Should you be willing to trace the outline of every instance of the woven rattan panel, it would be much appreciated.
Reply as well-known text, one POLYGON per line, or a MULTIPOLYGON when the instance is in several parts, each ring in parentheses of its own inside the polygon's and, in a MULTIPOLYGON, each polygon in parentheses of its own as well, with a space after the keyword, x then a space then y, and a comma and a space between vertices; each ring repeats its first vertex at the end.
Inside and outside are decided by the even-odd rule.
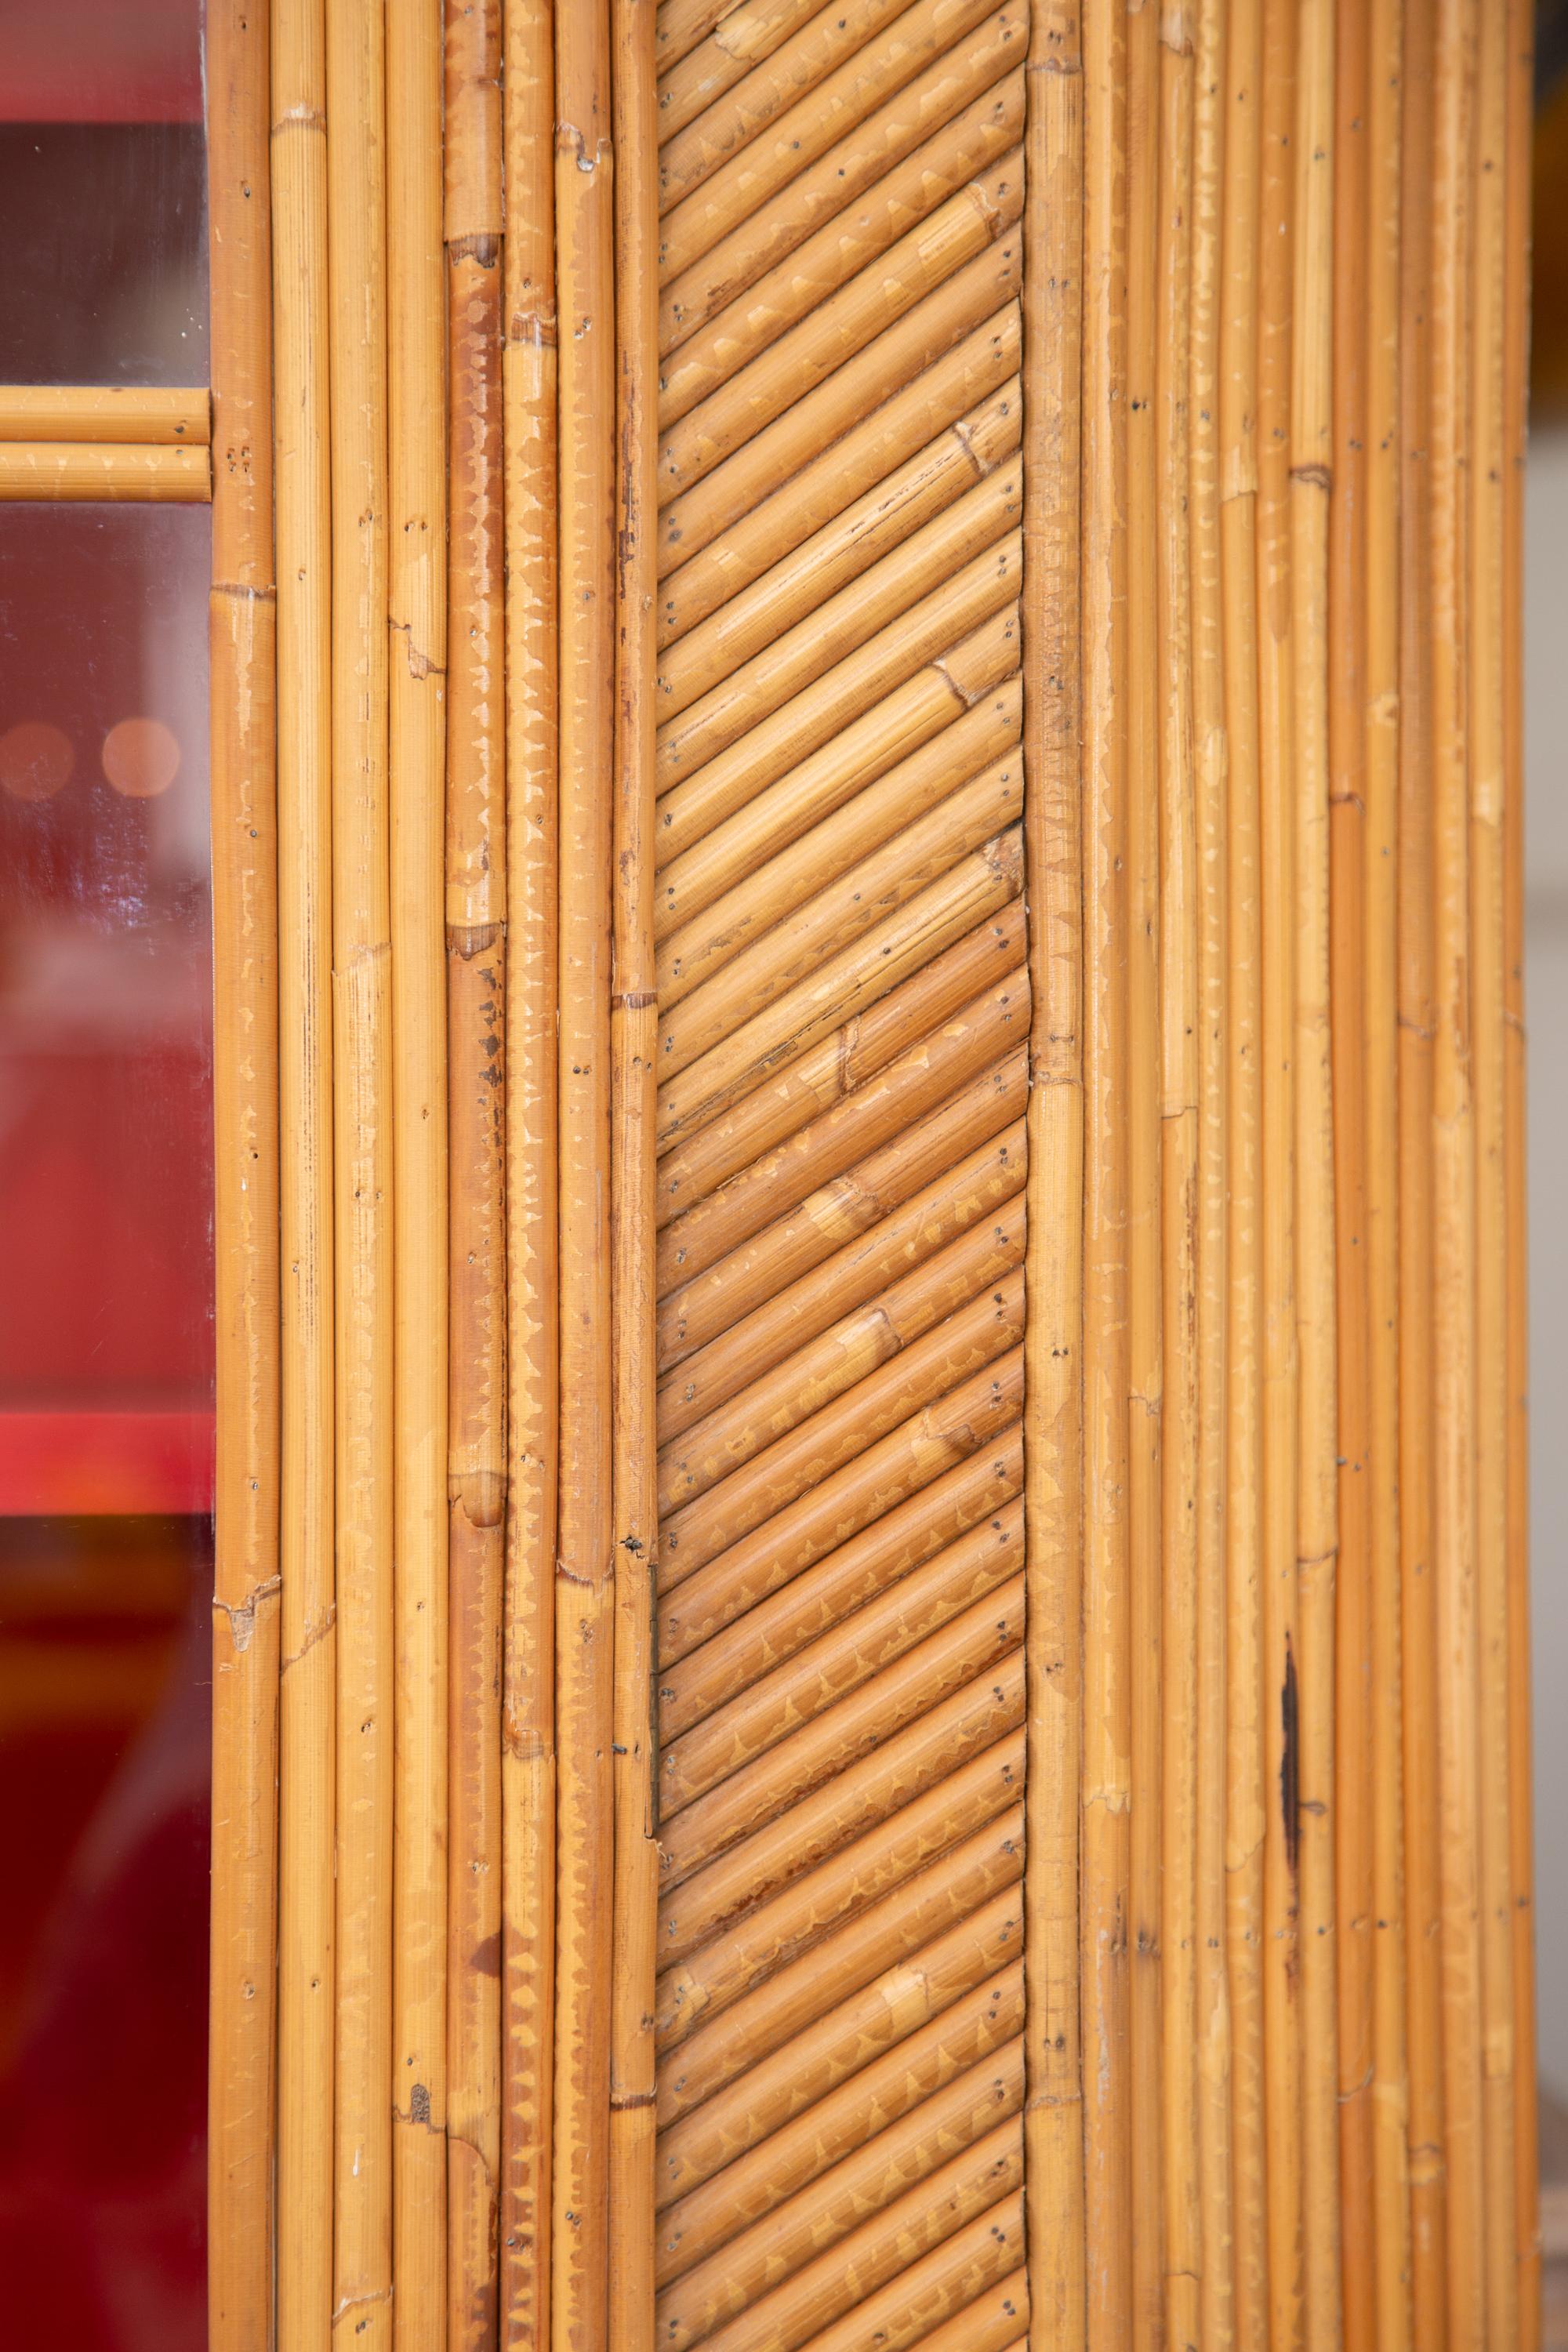
POLYGON ((662 2347, 947 2343, 945 2315, 976 2352, 1022 2335, 1023 1530, 1021 1449, 1026 982, 1022 892, 1020 284, 1026 9, 963 0, 866 1, 848 13, 763 0, 727 15, 670 0, 659 15, 662 229, 658 945, 659 1008, 659 1627, 658 2330, 662 2347))

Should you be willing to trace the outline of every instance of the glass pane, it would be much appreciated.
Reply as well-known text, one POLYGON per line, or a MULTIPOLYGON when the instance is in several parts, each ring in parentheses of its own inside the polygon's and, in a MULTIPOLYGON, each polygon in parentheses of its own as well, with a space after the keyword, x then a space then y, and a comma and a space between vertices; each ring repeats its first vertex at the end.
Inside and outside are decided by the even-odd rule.
POLYGON ((0 218, 5 225, 5 301, 0 305, 0 383, 199 385, 207 380, 207 295, 199 0, 47 0, 44 6, 0 6, 0 218))
POLYGON ((195 2352, 204 2342, 204 2156, 213 1333, 211 972, 205 627, 210 524, 206 509, 0 506, 0 1786, 28 1792, 0 1821, 0 2274, 6 2282, 6 2339, 136 2352, 195 2352))

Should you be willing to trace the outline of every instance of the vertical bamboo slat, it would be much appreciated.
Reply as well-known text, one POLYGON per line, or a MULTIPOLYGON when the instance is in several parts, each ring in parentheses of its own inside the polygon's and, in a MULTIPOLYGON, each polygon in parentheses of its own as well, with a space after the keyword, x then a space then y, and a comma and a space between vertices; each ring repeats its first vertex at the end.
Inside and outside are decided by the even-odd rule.
POLYGON ((449 508, 447 731, 446 917, 449 1170, 448 1654, 447 2177, 447 2345, 479 2349, 495 2339, 500 2124, 501 1755, 500 1701, 507 1433, 505 1073, 507 865, 504 646, 500 26, 499 0, 447 0, 446 16, 444 239, 447 263, 449 508))
POLYGON ((612 772, 614 755, 614 224, 608 0, 589 0, 561 14, 556 26, 556 173, 560 447, 559 961, 560 1476, 556 1595, 557 1879, 552 2341, 556 2352, 590 2352, 606 2329, 611 1979, 613 1664, 612 1342, 609 1248, 612 772))
POLYGON ((268 144, 269 110, 268 15, 220 0, 208 15, 206 64, 213 353, 214 485, 209 631, 214 930, 214 1077, 216 1415, 213 1650, 208 2163, 208 2331, 217 2352, 258 2352, 271 2342, 275 2139, 279 1593, 279 1372, 275 599, 272 532, 271 276, 268 144))
POLYGON ((1060 2242, 1062 2260, 1037 2267, 1029 2305, 1030 2352, 1067 2352, 1082 2343, 1085 2322, 1084 2160, 1079 1979, 1079 1776, 1082 1749, 1083 1127, 1079 595, 1083 79, 1078 9, 1037 6, 1032 17, 1027 83, 1025 361, 1036 394, 1025 416, 1026 845, 1033 919, 1028 940, 1031 1002, 1026 1281, 1025 1508, 1029 1583, 1027 1623, 1028 1771, 1026 1794, 1027 1943, 1026 2194, 1032 2242, 1060 2242))
POLYGON ((289 1373, 282 1385, 280 1748, 277 2330, 281 2352, 327 2352, 332 2311, 332 2094, 335 1991, 333 1955, 335 1699, 331 685, 331 548, 324 20, 320 0, 275 0, 271 27, 275 482, 278 571, 278 775, 279 980, 281 1167, 282 1338, 289 1373))
POLYGON ((446 596, 445 308, 441 241, 441 21, 435 0, 392 0, 387 9, 389 567, 388 792, 390 812, 394 1149, 395 1496, 395 1667, 393 2059, 395 2342, 405 2352, 445 2345, 447 2245, 447 1274, 446 992, 444 918, 446 596))
POLYGON ((614 0, 616 191, 616 520, 612 1064, 612 1401, 615 1611, 613 1966, 610 2061, 609 2345, 612 2352, 652 2352, 654 2329, 655 2039, 658 1869, 654 1793, 654 1628, 657 1497, 655 1213, 658 1006, 654 955, 655 697, 658 413, 658 115, 652 0, 614 0))
POLYGON ((554 58, 550 0, 506 0, 503 21, 506 228, 503 247, 505 461, 508 994, 506 1025, 509 1434, 502 1688, 501 2168, 499 2210, 500 2331, 506 2346, 542 2340, 548 2332, 555 1846, 554 1668, 557 1326, 556 1321, 556 389, 554 278, 554 58))
POLYGON ((334 2131, 334 2328, 352 2312, 367 2351, 392 2342, 392 1920, 394 1756, 392 1076, 388 782, 384 56, 383 12, 369 0, 328 0, 326 20, 332 501, 332 666, 337 1664, 336 1916, 337 2017, 334 2131))

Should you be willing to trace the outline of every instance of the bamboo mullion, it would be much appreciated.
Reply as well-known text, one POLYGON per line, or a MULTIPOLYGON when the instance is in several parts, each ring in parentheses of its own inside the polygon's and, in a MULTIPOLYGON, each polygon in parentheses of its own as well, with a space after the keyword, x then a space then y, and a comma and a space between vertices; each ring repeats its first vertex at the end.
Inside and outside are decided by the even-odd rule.
POLYGON ((1157 347, 1160 289, 1173 265, 1160 247, 1160 11, 1147 0, 1128 8, 1126 26, 1126 1095, 1120 1114, 1125 1128, 1127 1201, 1127 1512, 1130 1722, 1128 1844, 1128 2119, 1131 2198, 1131 2344, 1140 2352, 1151 2352, 1162 2331, 1165 2286, 1162 2083, 1162 1570, 1161 880, 1162 614, 1158 592, 1160 503, 1157 347))
POLYGON ((327 2352, 332 2313, 333 1954, 335 1675, 331 908, 332 902, 330 502, 324 16, 321 0, 275 0, 272 14, 272 143, 276 530, 279 578, 278 750, 280 1118, 288 1144, 281 1169, 282 1332, 289 1373, 282 1389, 282 1647, 279 1781, 279 2032, 277 2326, 279 2352, 327 2352))
POLYGON ((616 154, 616 558, 612 1053, 612 1395, 615 1623, 613 1971, 610 2062, 609 2345, 612 2352, 651 2352, 655 2327, 655 2008, 659 1869, 654 1780, 655 1558, 658 1535, 655 1192, 658 1008, 654 941, 654 835, 657 760, 656 566, 658 349, 658 112, 652 0, 613 0, 613 121, 616 154))
POLYGON ((556 1535, 556 766, 557 618, 553 10, 549 0, 506 0, 503 16, 505 234, 503 246, 505 458, 508 980, 506 1045, 509 1436, 502 1686, 501 2167, 499 2211, 500 2336, 509 2347, 548 2338, 555 1861, 554 1577, 556 1535))
POLYGON ((1295 174, 1289 506, 1295 921, 1293 1089, 1296 1175, 1294 1242, 1299 1396, 1296 1553, 1299 1601, 1299 1811, 1304 2285, 1306 2341, 1314 2352, 1336 2352, 1342 2338, 1342 2301, 1335 1932, 1335 1608, 1338 1547, 1335 1246, 1330 998, 1329 521, 1333 440, 1335 0, 1300 0, 1296 125, 1292 136, 1295 174))
POLYGON ((1226 736, 1220 509, 1221 205, 1226 143, 1226 13, 1221 0, 1199 0, 1191 14, 1193 134, 1189 363, 1186 401, 1195 905, 1197 928, 1195 1082, 1197 1090, 1194 1516, 1193 1666, 1195 1756, 1193 1934, 1194 1946, 1194 2047, 1198 2216, 1196 2327, 1185 2340, 1226 2352, 1235 2342, 1230 2107, 1230 2007, 1226 1953, 1226 1517, 1227 1210, 1229 778, 1226 736))
POLYGON ((1062 2259, 1039 2267, 1028 2320, 1031 2352, 1071 2352, 1084 2341, 1086 2276, 1079 1937, 1082 1496, 1083 1066, 1081 1047, 1083 901, 1079 736, 1080 333, 1083 310, 1083 75, 1077 7, 1033 13, 1027 72, 1025 342, 1038 394, 1026 418, 1024 594, 1026 850, 1034 917, 1029 928, 1031 1015, 1026 1290, 1025 1491, 1029 1769, 1026 1783, 1026 2180, 1034 2242, 1059 2244, 1062 2259))
POLYGON ((384 26, 376 0, 327 0, 328 192, 331 431, 334 1100, 337 1649, 334 2326, 349 2312, 367 2350, 392 2343, 392 2073, 394 1297, 388 719, 384 26))
POLYGON ((1089 0, 1084 9, 1083 488, 1080 629, 1083 689, 1084 1087, 1083 1221, 1084 1509, 1080 1967, 1084 2063, 1085 2235, 1095 2254, 1088 2271, 1086 2338, 1092 2352, 1120 2352, 1131 2337, 1132 2279, 1128 1924, 1131 1748, 1129 1554, 1128 1152, 1128 921, 1127 374, 1127 59, 1122 12, 1113 0, 1089 0))
POLYGON ((607 2308, 611 1964, 613 1665, 612 1324, 609 1245, 611 917, 615 612, 613 557, 615 484, 614 207, 609 0, 588 0, 559 16, 555 62, 560 457, 559 462, 560 641, 559 895, 560 1475, 555 1623, 558 1824, 552 2341, 558 2352, 587 2352, 605 2340, 607 2308))
POLYGON ((445 305, 441 230, 442 23, 435 0, 388 0, 387 39, 389 554, 388 787, 391 864, 395 1287, 395 1817, 393 2011, 394 2336, 402 2352, 438 2352, 446 2341, 447 1902, 447 1088, 444 898, 446 614, 445 305))
MULTIPOLYGON (((1372 2068, 1373 2338, 1381 2352, 1402 2352, 1411 2342, 1411 2236, 1407 2147, 1406 1964, 1398 1446, 1399 1388, 1398 810, 1401 576, 1400 395, 1404 0, 1375 0, 1370 15, 1367 67, 1367 286, 1364 522, 1357 541, 1365 568, 1362 877, 1363 1005, 1362 1009, 1367 1374, 1368 1772, 1371 1780, 1372 2068)), ((1342 2184, 1342 2208, 1349 2226, 1351 2190, 1342 2184)), ((1346 209, 1344 237, 1360 236, 1346 209)), ((1341 2050, 1342 2084, 1352 2078, 1341 2050)))
POLYGON ((1433 1252, 1431 1118, 1435 1026, 1431 828, 1433 599, 1430 424, 1431 419, 1435 0, 1406 0, 1402 80, 1400 364, 1401 452, 1398 799, 1398 1468, 1406 1918, 1406 2002, 1409 2095, 1407 2137, 1411 2217, 1411 2330, 1415 2345, 1442 2347, 1447 2340, 1446 2181, 1442 2066, 1440 1840, 1437 1801, 1437 1656, 1433 1563, 1433 1252))
POLYGON ((1226 1138, 1229 1176, 1226 1443, 1226 1902, 1231 2032, 1231 2105, 1236 2341, 1242 2352, 1262 2352, 1268 2340, 1264 1986, 1263 1864, 1265 1832, 1262 1511, 1261 952, 1258 512, 1258 199, 1261 173, 1262 0, 1233 0, 1227 25, 1220 358, 1221 567, 1229 836, 1226 1138))
POLYGON ((1487 2343, 1514 2347, 1519 2328, 1514 2162, 1516 2059, 1511 1904, 1508 1547, 1508 1194, 1506 1160, 1505 590, 1506 366, 1504 310, 1507 265, 1508 15, 1504 7, 1480 12, 1475 94, 1474 215, 1470 247, 1471 407, 1467 454, 1468 641, 1467 698, 1468 782, 1470 1058, 1475 1142, 1476 1318, 1475 1420, 1479 1896, 1480 1904, 1482 2131, 1487 2343))
POLYGON ((275 599, 273 570, 268 27, 267 15, 232 0, 215 0, 206 23, 209 240, 212 267, 214 440, 221 458, 213 514, 209 630, 213 869, 216 1443, 212 1669, 212 1822, 207 2187, 207 2338, 218 2352, 266 2352, 271 2342, 275 2156, 278 1772, 280 1639, 279 1144, 275 599))
POLYGON ((1510 1852, 1515 2067, 1515 2216, 1521 2352, 1540 2352, 1542 2326, 1535 2016, 1534 1879, 1530 1642, 1528 1290, 1524 1071, 1523 553, 1531 245, 1531 129, 1533 90, 1532 16, 1525 0, 1510 0, 1507 51, 1505 289, 1501 328, 1504 345, 1503 495, 1504 698, 1503 791, 1506 1213, 1508 1222, 1507 1526, 1510 1760, 1510 1852))
POLYGON ((1184 10, 1164 12, 1159 47, 1159 214, 1155 267, 1158 290, 1154 416, 1158 448, 1154 671, 1157 730, 1159 938, 1159 1143, 1161 1336, 1160 1571, 1163 1709, 1156 1717, 1157 1758, 1152 1798, 1160 1809, 1157 1933, 1161 1957, 1159 2082, 1163 2135, 1151 2135, 1160 2161, 1164 2252, 1157 2340, 1196 2345, 1201 2336, 1201 2169, 1198 2130, 1197 1861, 1199 1454, 1201 1401, 1198 1348, 1200 1220, 1201 900, 1194 716, 1190 452, 1192 353, 1193 30, 1184 10))

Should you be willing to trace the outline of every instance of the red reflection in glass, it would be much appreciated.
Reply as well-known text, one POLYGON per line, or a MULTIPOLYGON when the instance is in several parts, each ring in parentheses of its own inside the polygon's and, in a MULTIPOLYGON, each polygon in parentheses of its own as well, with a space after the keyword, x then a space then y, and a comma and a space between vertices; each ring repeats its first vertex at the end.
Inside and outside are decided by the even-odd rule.
POLYGON ((211 980, 205 630, 210 524, 205 509, 0 507, 0 1785, 26 1794, 0 1818, 0 2263, 7 2344, 66 2342, 98 2352, 195 2352, 204 2343, 204 2149, 212 1407, 211 980))

